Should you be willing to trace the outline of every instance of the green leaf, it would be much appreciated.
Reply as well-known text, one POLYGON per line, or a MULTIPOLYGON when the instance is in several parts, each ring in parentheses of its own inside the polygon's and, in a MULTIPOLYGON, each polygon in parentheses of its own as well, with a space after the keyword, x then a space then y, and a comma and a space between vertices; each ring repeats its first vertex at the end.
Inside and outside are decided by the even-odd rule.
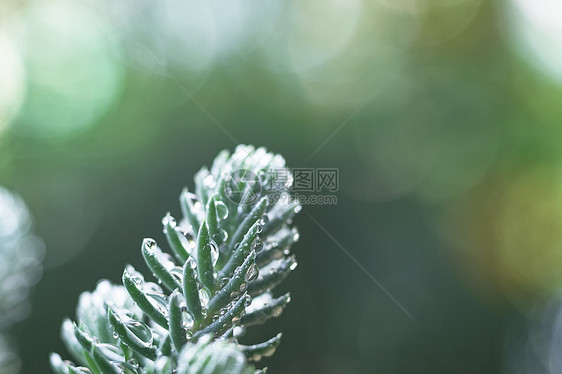
POLYGON ((211 242, 207 225, 205 220, 200 227, 197 239, 197 271, 199 280, 203 286, 207 288, 210 292, 214 291, 215 285, 215 281, 212 251, 218 251, 215 244, 211 242))
POLYGON ((261 229, 261 225, 258 221, 254 221, 254 223, 249 229, 243 239, 239 244, 235 250, 231 257, 224 267, 224 268, 220 270, 219 275, 220 278, 227 277, 231 277, 236 267, 240 266, 245 259, 248 255, 251 249, 252 245, 261 229))
POLYGON ((260 268, 270 263, 275 260, 283 258, 284 254, 289 251, 290 247, 295 243, 295 237, 298 237, 298 232, 295 228, 295 230, 289 231, 284 235, 280 239, 268 244, 265 248, 257 253, 256 258, 256 263, 260 268))
POLYGON ((180 204, 182 212, 184 216, 187 220, 191 227, 194 234, 197 232, 201 223, 201 219, 198 215, 201 209, 201 203, 194 194, 190 193, 188 189, 185 187, 180 196, 180 204))
POLYGON ((279 344, 282 337, 282 333, 280 333, 274 337, 263 343, 258 344, 249 346, 239 345, 239 346, 249 359, 253 361, 259 361, 264 357, 268 357, 274 354, 275 351, 279 344))
POLYGON ((209 334, 217 337, 222 335, 233 325, 237 324, 240 320, 240 316, 244 310, 246 301, 247 294, 243 293, 232 305, 225 314, 219 317, 213 322, 203 329, 199 331, 193 335, 193 339, 196 340, 202 336, 209 334))
POLYGON ((101 370, 103 374, 123 374, 123 371, 118 368, 114 361, 107 357, 107 350, 103 350, 102 345, 94 345, 91 350, 91 354, 96 363, 101 370))
POLYGON ((247 279, 248 273, 251 267, 255 262, 255 252, 251 252, 244 261, 241 266, 237 267, 233 275, 223 288, 219 289, 210 301, 208 307, 208 314, 213 315, 220 309, 224 307, 243 292, 246 291, 249 279, 247 279))
POLYGON ((246 215, 240 224, 236 229, 229 242, 230 243, 229 247, 231 250, 234 249, 237 243, 240 242, 250 229, 258 221, 259 221, 265 212, 267 205, 267 198, 263 196, 259 201, 252 209, 250 213, 246 215))
POLYGON ((263 236, 268 236, 272 235, 278 231, 289 221, 293 218, 296 213, 300 212, 301 208, 300 204, 295 202, 286 205, 279 202, 273 210, 269 220, 264 224, 263 231, 263 236))
POLYGON ((106 306, 109 320, 115 332, 124 343, 135 351, 147 358, 154 361, 157 357, 157 351, 156 347, 152 345, 152 334, 148 327, 141 322, 132 320, 126 324, 110 306, 106 306), (149 341, 144 341, 130 329, 131 324, 136 324, 137 328, 143 328, 149 336, 149 341))
POLYGON ((50 358, 50 364, 53 371, 57 374, 88 374, 90 373, 89 369, 82 367, 77 367, 72 364, 68 362, 63 361, 59 355, 55 353, 51 353, 50 358))
POLYGON ((155 306, 155 304, 148 299, 146 295, 139 287, 140 278, 134 278, 126 268, 122 276, 123 284, 131 297, 143 312, 149 317, 161 326, 167 329, 168 327, 168 322, 166 317, 162 310, 155 306))
POLYGON ((221 244, 217 241, 220 240, 220 230, 217 212, 215 200, 216 200, 216 195, 212 195, 207 204, 207 210, 206 221, 211 239, 215 241, 217 244, 221 244))
POLYGON ((189 253, 187 240, 183 234, 178 231, 177 226, 176 220, 168 212, 163 220, 164 232, 166 236, 169 245, 177 259, 183 263, 189 258, 189 253))
POLYGON ((288 293, 278 298, 273 300, 266 305, 259 309, 246 314, 241 317, 241 321, 242 325, 246 326, 250 326, 262 324, 272 317, 276 317, 280 316, 283 311, 284 307, 290 302, 290 294, 288 293))
POLYGON ((168 290, 172 291, 178 288, 181 288, 181 285, 177 279, 172 274, 162 260, 162 253, 153 239, 145 238, 142 244, 142 253, 146 263, 153 273, 162 283, 168 290))
POLYGON ((180 354, 177 374, 199 374, 203 373, 208 374, 250 374, 254 373, 254 367, 248 363, 243 354, 235 344, 218 341, 211 342, 211 337, 208 336, 203 338, 196 344, 187 344, 180 354))
POLYGON ((183 284, 182 282, 184 298, 185 297, 187 306, 193 317, 195 326, 198 326, 202 322, 203 316, 203 312, 201 302, 199 295, 198 286, 195 271, 192 266, 192 260, 186 262, 183 268, 183 284))
POLYGON ((169 313, 170 321, 169 319, 170 328, 169 328, 171 340, 177 352, 179 352, 183 346, 187 343, 187 331, 183 324, 183 316, 182 305, 181 293, 177 290, 172 293, 169 302, 169 313))
POLYGON ((282 261, 280 265, 277 268, 273 269, 268 273, 262 276, 256 280, 250 283, 248 288, 248 292, 252 297, 263 293, 270 290, 283 281, 287 276, 290 272, 296 268, 296 261, 294 257, 290 257, 282 261))

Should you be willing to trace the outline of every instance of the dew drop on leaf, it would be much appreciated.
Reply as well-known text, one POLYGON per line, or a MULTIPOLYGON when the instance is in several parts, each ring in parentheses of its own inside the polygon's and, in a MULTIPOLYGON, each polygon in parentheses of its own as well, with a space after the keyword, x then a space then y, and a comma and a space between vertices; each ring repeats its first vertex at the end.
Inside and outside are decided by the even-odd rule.
POLYGON ((210 296, 209 297, 209 293, 206 289, 202 287, 199 291, 200 300, 203 306, 205 307, 208 305, 210 296))
POLYGON ((228 283, 229 279, 230 278, 225 277, 221 278, 221 279, 219 283, 219 287, 222 288, 228 283))
POLYGON ((219 256, 219 252, 217 244, 214 242, 210 242, 209 244, 211 257, 213 265, 214 266, 215 266, 219 256))
MULTIPOLYGON (((169 226, 170 226, 173 228, 175 228, 177 224, 175 219, 168 213, 167 215, 162 218, 162 223, 164 227, 169 226)), ((166 228, 165 229, 166 231, 166 228)))
POLYGON ((248 284, 244 282, 244 284, 243 282, 240 286, 240 292, 245 292, 247 290, 248 286, 248 284))
POLYGON ((194 323, 194 320, 190 313, 185 309, 186 310, 182 310, 181 317, 181 324, 184 329, 188 329, 192 327, 194 323))
POLYGON ((143 245, 149 250, 153 250, 156 248, 157 244, 155 240, 153 239, 147 238, 145 239, 144 240, 143 245))
POLYGON ((137 276, 133 276, 132 279, 133 282, 137 287, 142 288, 143 284, 143 282, 142 278, 137 276))
POLYGON ((237 338, 244 336, 246 331, 244 327, 239 326, 235 326, 233 330, 233 336, 237 338))
POLYGON ((221 220, 223 220, 227 218, 229 214, 229 212, 227 206, 221 201, 216 201, 215 206, 216 206, 217 214, 221 220))
POLYGON ((278 317, 282 314, 283 308, 280 306, 275 307, 272 311, 273 318, 274 317, 278 317))
POLYGON ((251 250, 253 250, 257 252, 261 251, 263 249, 263 245, 264 245, 262 240, 260 237, 256 237, 256 238, 252 244, 251 246, 251 250))
POLYGON ((259 275, 259 271, 255 264, 252 264, 248 269, 246 273, 244 278, 246 282, 252 281, 256 279, 257 279, 258 275, 259 275))

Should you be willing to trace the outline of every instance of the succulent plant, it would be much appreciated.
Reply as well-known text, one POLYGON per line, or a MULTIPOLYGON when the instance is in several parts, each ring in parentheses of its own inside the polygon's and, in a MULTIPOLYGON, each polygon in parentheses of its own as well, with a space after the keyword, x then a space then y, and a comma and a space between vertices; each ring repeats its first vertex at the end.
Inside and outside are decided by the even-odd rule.
POLYGON ((233 154, 223 151, 216 157, 210 169, 204 167, 196 174, 194 193, 184 190, 179 197, 183 218, 177 221, 168 213, 162 220, 163 230, 169 251, 163 251, 154 239, 144 238, 140 251, 155 281, 150 281, 131 266, 127 266, 122 277, 123 285, 114 285, 105 280, 99 282, 95 291, 82 293, 77 308, 77 323, 66 320, 62 328, 62 338, 78 366, 55 354, 51 354, 51 366, 56 373, 141 373, 152 374, 175 373, 251 373, 255 370, 252 362, 273 354, 281 339, 281 333, 262 343, 245 346, 238 341, 248 327, 261 324, 273 317, 279 316, 290 299, 289 293, 275 298, 271 292, 297 265, 289 250, 300 234, 291 226, 293 216, 301 210, 300 205, 285 198, 292 183, 292 177, 282 157, 252 146, 238 146, 233 154))
POLYGON ((31 216, 23 200, 18 196, 0 186, 0 310, 0 332, 7 329, 14 323, 27 316, 29 310, 28 297, 31 287, 37 283, 43 273, 41 263, 44 253, 43 243, 32 232, 32 221, 31 216))
POLYGON ((10 344, 9 331, 13 324, 27 317, 30 310, 28 296, 32 286, 39 280, 42 274, 41 262, 44 254, 44 245, 32 232, 32 221, 31 216, 24 202, 20 197, 4 188, 0 187, 0 374, 14 374, 19 372, 20 366, 20 361, 16 351, 10 344))

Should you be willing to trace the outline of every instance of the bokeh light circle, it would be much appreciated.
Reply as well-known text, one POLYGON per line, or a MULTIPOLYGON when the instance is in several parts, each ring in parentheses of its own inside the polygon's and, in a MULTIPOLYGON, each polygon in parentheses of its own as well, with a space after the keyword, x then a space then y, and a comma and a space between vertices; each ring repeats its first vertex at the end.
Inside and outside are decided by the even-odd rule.
POLYGON ((79 132, 95 124, 107 111, 118 95, 123 73, 118 49, 108 24, 94 12, 75 3, 64 1, 38 3, 13 15, 11 30, 22 53, 27 73, 28 94, 19 117, 20 130, 30 136, 45 138, 56 138, 65 137, 79 132))
POLYGON ((558 0, 545 0, 541 1, 529 0, 505 0, 505 6, 502 10, 505 15, 507 36, 520 56, 537 69, 562 83, 562 3, 558 0))

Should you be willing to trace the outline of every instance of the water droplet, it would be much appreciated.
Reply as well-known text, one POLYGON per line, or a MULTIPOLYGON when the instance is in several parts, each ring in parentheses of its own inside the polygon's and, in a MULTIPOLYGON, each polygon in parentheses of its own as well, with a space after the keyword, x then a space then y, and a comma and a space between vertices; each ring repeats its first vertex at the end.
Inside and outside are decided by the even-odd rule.
POLYGON ((296 268, 298 265, 299 264, 295 261, 293 262, 292 262, 289 268, 291 271, 296 269, 296 268))
POLYGON ((220 279, 219 283, 219 287, 222 288, 228 283, 229 279, 230 278, 224 277, 220 279))
POLYGON ((274 354, 276 347, 274 346, 270 346, 272 347, 268 347, 265 351, 261 352, 263 353, 263 356, 268 357, 274 354))
POLYGON ((147 298, 152 305, 160 312, 167 317, 168 313, 168 304, 166 296, 164 294, 156 293, 147 293, 147 298))
POLYGON ((133 282, 138 288, 142 288, 143 286, 143 282, 142 278, 137 276, 134 276, 131 278, 133 282))
POLYGON ((155 240, 150 238, 146 238, 145 240, 144 238, 143 244, 147 249, 152 251, 156 248, 157 244, 155 240))
POLYGON ((196 261, 193 257, 189 257, 187 261, 189 264, 189 265, 192 269, 196 269, 197 265, 196 261))
POLYGON ((251 250, 258 252, 262 250, 264 245, 262 240, 258 235, 254 241, 251 246, 251 250))
POLYGON ((283 308, 280 306, 276 306, 272 311, 272 316, 274 317, 278 317, 282 314, 283 308))
POLYGON ((228 237, 228 232, 226 230, 222 229, 220 229, 220 234, 222 242, 226 242, 227 241, 229 236, 228 237))
POLYGON ((203 209, 202 206, 201 202, 197 200, 193 204, 193 209, 192 209, 195 214, 201 214, 203 209))
POLYGON ((296 242, 300 239, 300 234, 297 232, 299 231, 293 230, 293 241, 296 242))
POLYGON ((239 324, 241 319, 240 318, 239 316, 234 316, 232 319, 232 324, 234 325, 239 324))
POLYGON ((245 292, 247 290, 248 286, 248 284, 246 283, 242 283, 240 286, 240 292, 245 292))
POLYGON ((239 292, 235 291, 233 291, 230 293, 230 297, 233 298, 235 298, 239 296, 239 292))
POLYGON ((233 329, 233 335, 236 339, 237 338, 244 336, 246 332, 245 328, 241 326, 235 326, 233 329))
POLYGON ((229 212, 227 206, 221 201, 216 201, 215 206, 216 206, 217 214, 221 220, 223 220, 227 218, 229 214, 229 212))
POLYGON ((302 206, 301 205, 297 205, 296 207, 295 205, 294 212, 295 214, 299 213, 302 209, 302 206))
POLYGON ((152 344, 153 340, 153 335, 149 327, 145 324, 141 322, 132 319, 125 322, 125 326, 135 335, 148 346, 152 344))
POLYGON ((252 297, 250 295, 246 295, 245 304, 245 306, 250 306, 252 302, 252 297))
POLYGON ((159 260, 164 266, 169 271, 175 267, 175 262, 174 258, 170 254, 163 252, 158 248, 154 251, 154 252, 156 256, 159 260))
POLYGON ((260 233, 261 233, 263 229, 262 225, 258 223, 256 227, 257 232, 260 233))
POLYGON ((181 324, 184 329, 188 329, 192 327, 194 323, 194 320, 191 314, 186 310, 182 310, 181 319, 181 324))
POLYGON ((260 222, 260 223, 262 226, 268 223, 269 221, 269 215, 266 213, 261 217, 260 222))
POLYGON ((170 271, 170 273, 176 280, 180 285, 183 284, 183 269, 180 267, 173 267, 170 271))
POLYGON ((221 308, 219 312, 219 315, 222 316, 225 314, 226 314, 227 310, 226 308, 221 308))
POLYGON ((214 267, 214 264, 215 266, 219 256, 219 252, 217 244, 214 242, 210 242, 209 244, 210 248, 210 252, 213 265, 214 267))
POLYGON ((209 292, 203 287, 199 290, 199 294, 200 300, 203 306, 205 307, 208 305, 210 297, 209 292))
POLYGON ((162 223, 164 227, 169 226, 172 228, 175 228, 177 224, 175 218, 170 215, 170 213, 167 213, 162 219, 162 223))
POLYGON ((244 277, 245 281, 248 282, 257 279, 258 275, 259 275, 259 271, 255 264, 252 264, 248 269, 244 277))

